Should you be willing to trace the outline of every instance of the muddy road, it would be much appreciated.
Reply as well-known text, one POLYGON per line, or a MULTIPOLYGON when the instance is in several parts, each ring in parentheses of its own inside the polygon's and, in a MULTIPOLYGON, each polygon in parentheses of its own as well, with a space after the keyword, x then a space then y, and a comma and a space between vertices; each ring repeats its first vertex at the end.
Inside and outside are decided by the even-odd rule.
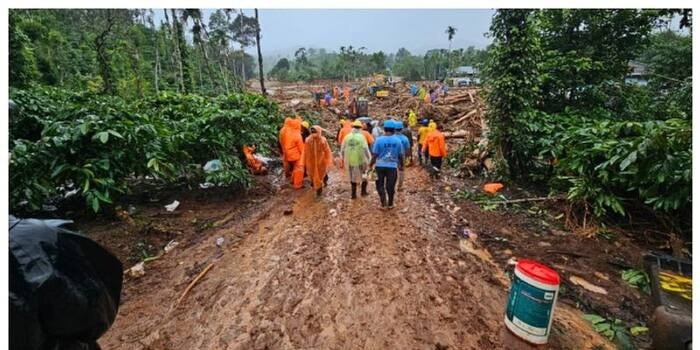
MULTIPOLYGON (((476 242, 458 239, 453 233, 461 218, 450 210, 455 206, 419 167, 410 167, 407 171, 405 189, 397 194, 397 207, 391 211, 380 211, 376 191, 370 186, 370 196, 350 201, 349 184, 337 169, 331 170, 331 180, 322 200, 316 200, 311 188, 295 191, 285 186, 268 200, 259 202, 255 211, 240 219, 225 221, 188 246, 179 246, 162 258, 150 263, 145 277, 126 279, 124 297, 116 322, 100 342, 105 349, 477 349, 499 348, 524 349, 530 348, 505 331, 503 317, 509 283, 502 270, 476 242), (192 280, 213 262, 212 267, 186 295, 179 305, 175 304, 192 280), (224 237, 223 245, 217 247, 216 240, 224 237), (292 214, 283 215, 291 207, 292 214)), ((548 349, 590 349, 611 348, 610 344, 591 329, 577 310, 559 302, 548 349)))

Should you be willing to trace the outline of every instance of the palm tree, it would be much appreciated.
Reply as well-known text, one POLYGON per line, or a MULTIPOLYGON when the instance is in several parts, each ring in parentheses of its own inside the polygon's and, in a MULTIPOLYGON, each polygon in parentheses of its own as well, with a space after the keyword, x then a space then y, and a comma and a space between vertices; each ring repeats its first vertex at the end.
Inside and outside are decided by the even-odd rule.
POLYGON ((258 9, 255 7, 255 20, 257 25, 256 28, 256 41, 258 58, 259 74, 260 83, 261 89, 263 96, 267 96, 266 90, 264 85, 263 64, 263 58, 261 53, 260 36, 260 25, 258 13, 258 9))
POLYGON ((449 45, 448 48, 448 72, 451 68, 451 54, 450 56, 451 50, 451 46, 455 35, 457 30, 456 28, 450 25, 449 24, 445 32, 448 36, 449 45))

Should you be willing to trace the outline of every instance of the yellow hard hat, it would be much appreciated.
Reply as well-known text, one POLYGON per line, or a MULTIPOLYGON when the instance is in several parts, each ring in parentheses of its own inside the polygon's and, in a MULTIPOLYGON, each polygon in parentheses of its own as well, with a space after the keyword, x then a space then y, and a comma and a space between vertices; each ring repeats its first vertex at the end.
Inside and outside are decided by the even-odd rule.
POLYGON ((353 127, 358 127, 362 128, 363 126, 362 122, 359 120, 355 120, 352 124, 353 127))
POLYGON ((309 122, 307 121, 303 121, 302 124, 303 127, 308 129, 310 126, 309 122))

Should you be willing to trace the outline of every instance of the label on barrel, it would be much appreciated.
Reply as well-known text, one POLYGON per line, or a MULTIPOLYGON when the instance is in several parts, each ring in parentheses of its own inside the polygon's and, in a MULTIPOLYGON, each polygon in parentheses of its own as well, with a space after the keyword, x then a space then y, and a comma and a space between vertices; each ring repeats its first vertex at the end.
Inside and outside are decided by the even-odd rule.
POLYGON ((533 335, 540 336, 547 336, 555 293, 550 290, 543 290, 527 283, 516 276, 513 281, 509 298, 506 314, 508 318, 515 325, 524 331, 533 335))

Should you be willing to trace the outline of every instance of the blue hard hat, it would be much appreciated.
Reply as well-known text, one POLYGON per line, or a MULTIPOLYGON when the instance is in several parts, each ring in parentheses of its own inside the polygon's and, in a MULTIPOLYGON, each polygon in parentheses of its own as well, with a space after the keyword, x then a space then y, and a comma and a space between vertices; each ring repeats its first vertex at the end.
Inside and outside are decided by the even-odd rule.
POLYGON ((383 127, 386 128, 394 128, 393 120, 392 120, 388 119, 390 120, 385 120, 383 123, 383 127))
POLYGON ((421 122, 422 125, 427 125, 429 124, 429 120, 427 119, 422 119, 421 122))
POLYGON ((398 129, 403 129, 404 127, 404 125, 402 121, 396 121, 395 124, 395 128, 398 129))

